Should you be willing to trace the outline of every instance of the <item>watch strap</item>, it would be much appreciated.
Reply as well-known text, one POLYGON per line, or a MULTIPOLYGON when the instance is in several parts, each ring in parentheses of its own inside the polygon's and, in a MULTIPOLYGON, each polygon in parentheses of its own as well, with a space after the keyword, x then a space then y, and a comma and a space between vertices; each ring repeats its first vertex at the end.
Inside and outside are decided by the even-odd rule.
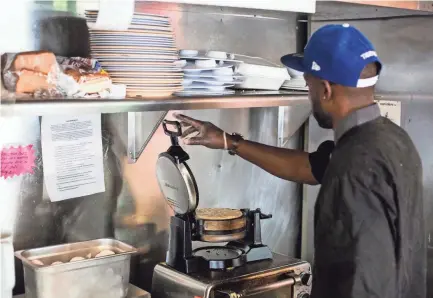
POLYGON ((243 136, 237 133, 232 133, 231 136, 232 143, 228 151, 230 155, 237 155, 237 150, 240 143, 240 142, 244 140, 243 136))

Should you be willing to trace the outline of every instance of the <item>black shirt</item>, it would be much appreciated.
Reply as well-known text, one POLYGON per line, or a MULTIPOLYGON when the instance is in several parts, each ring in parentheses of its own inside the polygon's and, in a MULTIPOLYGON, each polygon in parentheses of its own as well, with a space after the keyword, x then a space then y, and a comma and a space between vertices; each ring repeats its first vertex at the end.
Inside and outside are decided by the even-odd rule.
POLYGON ((336 130, 337 143, 334 148, 333 143, 328 142, 321 145, 318 151, 310 155, 310 161, 315 177, 322 185, 315 207, 315 262, 312 298, 426 298, 426 250, 423 215, 422 186, 422 171, 421 160, 413 143, 405 131, 384 117, 374 117, 361 120, 353 116, 351 121, 345 121, 346 129, 336 130))

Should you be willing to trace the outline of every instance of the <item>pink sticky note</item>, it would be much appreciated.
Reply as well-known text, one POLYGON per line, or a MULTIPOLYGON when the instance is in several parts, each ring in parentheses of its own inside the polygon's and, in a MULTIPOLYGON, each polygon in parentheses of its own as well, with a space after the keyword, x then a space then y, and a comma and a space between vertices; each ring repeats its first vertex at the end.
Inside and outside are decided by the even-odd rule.
POLYGON ((0 177, 8 178, 25 174, 33 174, 35 165, 35 152, 32 144, 27 146, 21 146, 17 147, 3 148, 1 152, 1 168, 0 177))

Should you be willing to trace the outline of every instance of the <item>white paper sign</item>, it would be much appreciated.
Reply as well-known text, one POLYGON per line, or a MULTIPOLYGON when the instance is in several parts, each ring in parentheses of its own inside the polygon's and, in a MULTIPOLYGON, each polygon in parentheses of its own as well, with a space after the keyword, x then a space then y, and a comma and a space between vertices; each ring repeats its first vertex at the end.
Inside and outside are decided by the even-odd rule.
POLYGON ((397 101, 391 101, 379 100, 375 102, 379 105, 380 111, 382 116, 387 118, 399 126, 401 125, 401 102, 397 101))
POLYGON ((100 0, 99 10, 96 22, 92 29, 103 30, 109 30, 124 31, 128 30, 132 20, 134 14, 135 6, 135 0, 100 0))
POLYGON ((101 114, 94 115, 66 116, 47 116, 42 118, 41 129, 41 136, 44 177, 47 192, 52 202, 58 201, 85 196, 105 191, 101 130, 101 114))

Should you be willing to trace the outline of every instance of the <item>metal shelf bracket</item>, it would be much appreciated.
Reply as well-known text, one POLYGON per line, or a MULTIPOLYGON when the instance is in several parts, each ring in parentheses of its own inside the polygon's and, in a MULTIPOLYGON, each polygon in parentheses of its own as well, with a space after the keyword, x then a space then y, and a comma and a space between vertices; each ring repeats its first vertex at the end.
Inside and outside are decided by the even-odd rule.
POLYGON ((146 113, 134 112, 127 112, 127 143, 128 163, 135 163, 139 158, 161 123, 167 115, 168 111, 164 111, 160 112, 153 112, 154 116, 150 117, 151 112, 146 113))

